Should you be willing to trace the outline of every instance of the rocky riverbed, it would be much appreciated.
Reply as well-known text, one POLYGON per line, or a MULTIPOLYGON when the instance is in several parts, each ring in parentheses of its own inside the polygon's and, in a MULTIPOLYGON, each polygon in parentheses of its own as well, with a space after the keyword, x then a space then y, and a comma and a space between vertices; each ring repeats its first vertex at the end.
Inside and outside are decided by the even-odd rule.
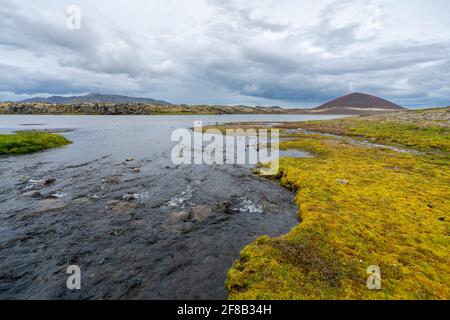
MULTIPOLYGON (((81 118, 77 116, 69 119, 57 117, 41 119, 39 129, 63 128, 72 129, 62 134, 74 142, 69 146, 40 153, 0 159, 0 298, 51 299, 224 299, 228 296, 224 284, 227 272, 243 247, 263 235, 276 236, 287 232, 298 223, 297 207, 293 202, 293 193, 279 186, 278 182, 253 175, 248 167, 227 165, 173 165, 170 160, 171 147, 170 134, 174 128, 192 126, 191 119, 163 117, 151 120, 139 118, 81 118), (81 290, 70 291, 66 286, 68 265, 78 265, 81 270, 81 290)), ((27 119, 18 118, 7 130, 16 131, 27 119)))
POLYGON ((1 196, 2 216, 0 298, 90 298, 99 299, 136 298, 155 299, 164 298, 226 298, 227 294, 223 285, 227 271, 243 246, 263 234, 275 235, 286 232, 297 223, 296 208, 292 203, 293 195, 272 182, 250 174, 247 169, 223 167, 192 169, 188 168, 160 167, 157 174, 145 174, 153 161, 146 160, 117 163, 107 157, 75 167, 67 167, 45 173, 44 177, 39 176, 40 165, 26 170, 23 180, 1 196), (65 287, 67 265, 78 264, 82 271, 82 290, 72 292, 65 287), (114 168, 105 171, 101 168, 114 168))

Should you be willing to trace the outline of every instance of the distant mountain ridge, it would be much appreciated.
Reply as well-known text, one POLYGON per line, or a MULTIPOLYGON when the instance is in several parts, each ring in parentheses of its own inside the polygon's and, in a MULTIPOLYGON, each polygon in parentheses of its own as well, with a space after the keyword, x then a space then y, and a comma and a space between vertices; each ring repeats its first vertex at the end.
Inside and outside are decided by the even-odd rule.
POLYGON ((171 105, 172 104, 166 101, 149 98, 132 97, 120 95, 108 95, 92 93, 91 94, 79 96, 71 96, 67 97, 59 96, 53 96, 46 98, 39 97, 27 99, 19 102, 24 103, 50 103, 59 104, 82 103, 84 102, 89 103, 114 103, 118 104, 122 103, 127 104, 143 103, 150 104, 171 105))
POLYGON ((387 100, 369 94, 353 93, 338 98, 312 109, 304 108, 284 108, 277 106, 267 107, 257 106, 253 107, 242 105, 229 106, 221 105, 200 105, 172 104, 166 101, 147 98, 141 98, 118 95, 93 94, 66 97, 60 96, 54 96, 47 98, 34 98, 16 102, 0 102, 0 114, 234 114, 298 114, 339 115, 359 115, 385 113, 406 110, 400 106, 387 100))

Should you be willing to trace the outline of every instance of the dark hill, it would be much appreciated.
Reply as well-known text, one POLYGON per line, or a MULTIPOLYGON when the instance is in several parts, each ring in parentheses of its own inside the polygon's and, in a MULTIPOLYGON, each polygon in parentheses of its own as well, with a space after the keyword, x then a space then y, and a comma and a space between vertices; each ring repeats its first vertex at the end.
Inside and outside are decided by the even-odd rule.
POLYGON ((117 95, 90 94, 89 94, 82 96, 71 96, 67 97, 59 96, 53 96, 46 98, 37 97, 21 101, 19 102, 28 103, 50 103, 59 104, 82 103, 103 103, 126 104, 132 104, 139 103, 150 104, 167 105, 171 105, 170 103, 165 101, 148 98, 142 98, 117 95))
POLYGON ((340 109, 361 110, 368 109, 399 110, 404 109, 398 105, 386 100, 372 95, 359 93, 351 93, 353 94, 346 95, 336 99, 317 107, 312 110, 321 111, 332 109, 340 109))

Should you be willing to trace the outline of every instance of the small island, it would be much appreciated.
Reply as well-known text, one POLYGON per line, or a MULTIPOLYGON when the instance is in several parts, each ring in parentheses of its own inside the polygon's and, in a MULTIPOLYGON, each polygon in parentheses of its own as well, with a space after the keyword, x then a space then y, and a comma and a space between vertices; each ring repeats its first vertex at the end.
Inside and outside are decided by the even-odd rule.
POLYGON ((0 134, 0 156, 9 155, 25 154, 63 146, 71 143, 72 142, 59 134, 46 132, 32 131, 20 131, 13 134, 0 134))

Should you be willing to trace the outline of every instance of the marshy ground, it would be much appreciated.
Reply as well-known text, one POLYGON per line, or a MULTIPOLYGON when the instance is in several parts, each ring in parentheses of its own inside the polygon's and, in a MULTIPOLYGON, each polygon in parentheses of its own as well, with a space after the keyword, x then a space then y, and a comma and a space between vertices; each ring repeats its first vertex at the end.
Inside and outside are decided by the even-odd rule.
POLYGON ((359 117, 328 121, 274 124, 270 126, 283 129, 288 139, 280 144, 281 149, 300 149, 314 154, 315 158, 282 158, 279 178, 281 185, 297 192, 296 199, 301 223, 286 235, 276 238, 262 237, 244 249, 228 275, 227 287, 232 299, 448 299, 450 295, 450 160, 450 145, 449 108, 418 112, 405 112, 383 116, 359 117), (366 285, 368 266, 380 266, 382 283, 381 290, 369 290, 366 285), (380 143, 392 145, 400 150, 381 147, 380 143))

